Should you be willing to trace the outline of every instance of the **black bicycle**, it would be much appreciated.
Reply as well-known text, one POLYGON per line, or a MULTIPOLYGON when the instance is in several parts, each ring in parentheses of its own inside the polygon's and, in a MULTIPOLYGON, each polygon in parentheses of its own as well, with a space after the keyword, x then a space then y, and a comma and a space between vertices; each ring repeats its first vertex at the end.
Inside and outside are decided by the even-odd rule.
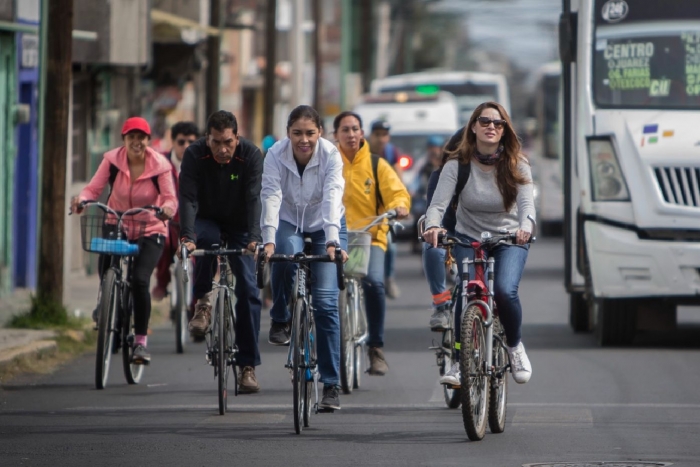
MULTIPOLYGON (((318 389, 319 374, 317 364, 314 320, 313 315, 313 302, 311 290, 311 264, 315 262, 335 262, 339 289, 344 290, 342 252, 336 248, 336 257, 332 258, 326 254, 320 255, 311 255, 311 238, 305 238, 305 251, 292 255, 274 254, 269 257, 269 262, 283 262, 294 263, 298 265, 295 281, 289 306, 292 313, 292 324, 289 350, 285 367, 292 372, 294 424, 296 433, 300 434, 303 427, 310 427, 311 403, 312 390, 315 395, 314 409, 316 413, 323 411, 333 412, 332 408, 323 410, 319 408, 318 389)), ((262 289, 264 285, 263 270, 266 258, 263 250, 258 256, 257 275, 257 286, 262 289)))
POLYGON ((217 380, 218 388, 219 414, 224 415, 227 410, 229 372, 234 376, 234 395, 238 396, 237 375, 235 369, 237 352, 235 327, 236 321, 235 309, 233 305, 234 289, 234 283, 229 266, 228 257, 255 254, 247 249, 227 249, 224 241, 221 245, 214 245, 208 250, 198 249, 189 254, 193 256, 216 256, 218 265, 218 282, 213 282, 213 290, 216 294, 215 304, 212 310, 212 317, 210 326, 205 335, 207 349, 206 354, 206 362, 214 367, 214 375, 217 380))
POLYGON ((105 389, 107 382, 112 353, 121 347, 124 373, 128 384, 137 384, 143 375, 144 364, 133 361, 134 321, 133 297, 131 287, 131 280, 133 268, 133 258, 139 253, 139 242, 143 235, 147 221, 143 216, 159 215, 162 211, 158 206, 148 206, 133 208, 123 212, 118 212, 97 201, 87 200, 80 203, 81 210, 88 206, 95 206, 103 212, 96 214, 86 214, 81 217, 81 232, 82 246, 85 251, 106 255, 109 265, 101 280, 98 302, 98 335, 96 355, 95 382, 96 389, 105 389))

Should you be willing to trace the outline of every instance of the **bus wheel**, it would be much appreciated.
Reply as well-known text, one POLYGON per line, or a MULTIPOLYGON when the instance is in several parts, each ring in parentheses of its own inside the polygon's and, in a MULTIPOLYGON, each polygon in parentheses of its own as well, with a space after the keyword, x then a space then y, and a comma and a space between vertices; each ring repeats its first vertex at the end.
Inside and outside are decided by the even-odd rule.
POLYGON ((591 321, 591 315, 587 301, 583 292, 572 292, 569 296, 569 320, 572 330, 576 333, 587 333, 592 330, 591 321))
POLYGON ((625 299, 604 299, 599 298, 594 299, 595 315, 595 332, 598 343, 602 346, 621 346, 631 344, 636 334, 637 320, 637 314, 636 305, 633 300, 625 299))

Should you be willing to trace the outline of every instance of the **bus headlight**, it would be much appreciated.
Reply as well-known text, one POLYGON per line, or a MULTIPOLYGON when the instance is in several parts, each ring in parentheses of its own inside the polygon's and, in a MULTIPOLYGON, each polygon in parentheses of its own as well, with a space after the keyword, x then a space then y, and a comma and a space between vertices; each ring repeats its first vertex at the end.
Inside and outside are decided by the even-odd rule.
POLYGON ((589 160, 591 177, 592 201, 630 201, 629 194, 624 177, 621 170, 614 146, 610 137, 605 137, 589 137, 587 141, 588 145, 589 160))

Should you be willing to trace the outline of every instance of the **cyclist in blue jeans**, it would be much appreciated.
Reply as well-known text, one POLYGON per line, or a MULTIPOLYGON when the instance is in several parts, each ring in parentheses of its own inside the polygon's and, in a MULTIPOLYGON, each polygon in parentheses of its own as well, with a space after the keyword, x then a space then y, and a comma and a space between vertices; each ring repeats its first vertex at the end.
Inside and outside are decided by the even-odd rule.
MULTIPOLYGON (((517 245, 500 245, 491 252, 496 261, 494 284, 494 298, 498 308, 499 318, 506 334, 506 343, 511 361, 513 378, 518 383, 526 383, 531 378, 532 368, 521 339, 522 309, 518 293, 518 288, 529 250, 528 242, 533 226, 527 216, 535 216, 531 170, 526 158, 521 152, 520 143, 507 113, 499 103, 485 102, 476 108, 463 132, 463 137, 457 149, 450 152, 449 160, 444 165, 431 203, 426 214, 425 241, 437 247, 438 234, 444 230, 441 225, 444 214, 455 192, 460 164, 472 164, 469 179, 459 195, 459 201, 456 213, 456 233, 465 243, 480 238, 481 231, 496 232, 502 228, 515 232, 517 245)), ((444 383, 456 385, 460 382, 459 365, 454 365, 440 381, 444 383)), ((457 247, 453 250, 461 270, 461 260, 467 256, 473 258, 473 249, 457 247)))
MULTIPOLYGON (((294 254, 304 250, 304 237, 310 237, 313 243, 312 254, 319 255, 326 253, 334 258, 336 248, 342 248, 344 261, 346 258, 347 235, 342 201, 344 186, 341 155, 333 143, 321 137, 322 126, 319 114, 310 106, 300 105, 290 113, 287 125, 287 137, 272 146, 265 156, 261 193, 262 207, 261 225, 264 250, 268 258, 276 252, 283 254, 294 254)), ((312 278, 313 309, 316 328, 317 361, 321 381, 324 385, 320 408, 340 409, 339 395, 340 371, 340 326, 338 306, 339 291, 334 263, 318 263, 311 264, 312 278)), ((273 263, 271 279, 273 302, 270 312, 272 321, 268 341, 275 345, 289 345, 291 329, 291 313, 288 306, 297 266, 292 264, 273 263)))
MULTIPOLYGON (((191 251, 196 248, 209 249, 215 244, 221 244, 222 233, 226 238, 229 249, 247 248, 253 252, 260 240, 260 193, 262 170, 262 156, 259 149, 249 141, 240 137, 236 118, 231 112, 220 110, 212 114, 207 121, 206 136, 189 145, 184 154, 179 181, 180 192, 181 242, 191 251)), ((252 256, 232 256, 228 259, 235 279, 236 344, 239 350, 235 361, 239 367, 238 391, 242 393, 257 393, 261 388, 255 374, 255 367, 261 364, 258 342, 260 324, 261 302, 255 279, 255 264, 252 256)), ((189 329, 193 336, 203 338, 211 323, 211 308, 210 295, 215 266, 215 257, 203 256, 195 261, 193 294, 196 301, 194 315, 189 324, 189 329)))

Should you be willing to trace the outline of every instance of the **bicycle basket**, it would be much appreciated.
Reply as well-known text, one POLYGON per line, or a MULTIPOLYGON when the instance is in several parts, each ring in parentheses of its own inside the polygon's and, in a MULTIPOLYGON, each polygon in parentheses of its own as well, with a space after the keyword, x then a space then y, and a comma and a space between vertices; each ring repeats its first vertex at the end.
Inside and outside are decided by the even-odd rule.
POLYGON ((365 231, 348 231, 348 259, 344 266, 344 271, 346 275, 357 277, 363 277, 367 275, 368 271, 370 257, 370 253, 372 237, 370 233, 365 231))
MULTIPOLYGON (((85 251, 96 253, 125 256, 133 256, 138 254, 139 250, 139 246, 138 242, 131 242, 126 239, 126 235, 124 233, 119 239, 117 235, 117 220, 115 216, 111 214, 99 213, 101 214, 86 214, 81 217, 81 234, 82 246, 85 251)), ((123 218, 122 231, 126 230, 131 238, 141 239, 147 222, 127 218, 123 218)))

